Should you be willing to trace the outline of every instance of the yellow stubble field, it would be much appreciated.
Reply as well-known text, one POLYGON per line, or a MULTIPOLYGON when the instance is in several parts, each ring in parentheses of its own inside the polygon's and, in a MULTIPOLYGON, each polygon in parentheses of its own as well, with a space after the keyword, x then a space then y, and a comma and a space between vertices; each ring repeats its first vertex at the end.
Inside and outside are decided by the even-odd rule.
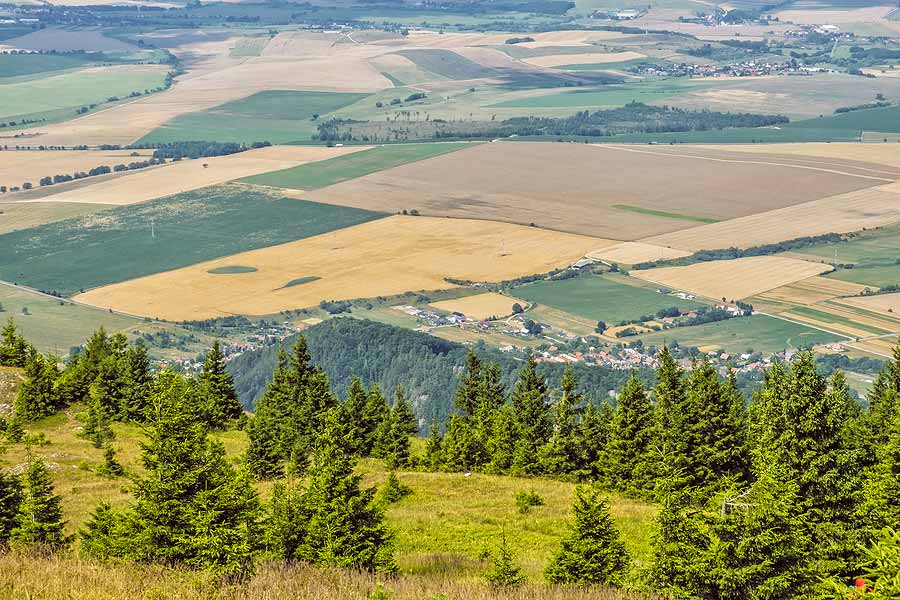
POLYGON ((497 293, 489 292, 481 294, 432 303, 430 306, 444 311, 461 313, 475 319, 487 319, 492 317, 501 318, 512 314, 512 304, 519 303, 522 307, 526 306, 527 302, 497 293))
POLYGON ((479 281, 498 281, 546 271, 573 263, 587 252, 615 241, 495 222, 421 217, 394 216, 295 242, 234 255, 184 268, 91 290, 76 297, 79 301, 120 311, 170 320, 193 320, 236 314, 265 315, 284 310, 318 305, 320 301, 394 295, 407 291, 447 289, 454 287, 445 278, 479 281), (240 267, 240 273, 223 275, 209 272, 226 267, 240 267))
POLYGON ((746 298, 832 270, 830 266, 796 259, 777 256, 759 256, 728 260, 702 262, 686 266, 657 268, 631 271, 630 275, 667 287, 692 293, 706 298, 736 300, 746 298))

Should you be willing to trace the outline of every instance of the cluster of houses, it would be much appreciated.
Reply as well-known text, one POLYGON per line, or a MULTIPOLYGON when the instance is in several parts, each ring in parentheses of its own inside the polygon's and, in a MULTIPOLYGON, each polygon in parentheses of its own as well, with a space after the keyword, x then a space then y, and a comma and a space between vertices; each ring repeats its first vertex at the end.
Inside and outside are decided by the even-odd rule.
POLYGON ((789 62, 759 61, 750 60, 727 65, 679 63, 670 63, 660 64, 642 63, 629 68, 630 72, 647 76, 672 77, 710 78, 715 77, 749 77, 779 75, 802 75, 809 74, 814 70, 789 62))
POLYGON ((398 305, 391 308, 422 321, 424 328, 460 325, 466 322, 472 322, 473 320, 460 313, 444 313, 437 311, 424 308, 420 308, 409 305, 398 305))

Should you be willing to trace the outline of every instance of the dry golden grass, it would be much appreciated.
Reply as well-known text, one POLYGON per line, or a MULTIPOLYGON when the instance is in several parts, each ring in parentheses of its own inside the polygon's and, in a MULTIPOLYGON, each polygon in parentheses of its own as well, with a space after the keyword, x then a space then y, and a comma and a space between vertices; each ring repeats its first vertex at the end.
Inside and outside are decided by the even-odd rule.
POLYGON ((310 200, 390 212, 414 208, 427 215, 487 219, 525 224, 626 241, 696 227, 696 218, 730 219, 818 199, 825 196, 894 181, 845 169, 809 167, 788 159, 762 158, 756 155, 738 155, 726 160, 707 152, 644 150, 631 146, 522 142, 484 144, 333 185, 308 194, 310 200), (646 214, 627 207, 669 214, 646 214))
POLYGON ((664 286, 713 299, 742 299, 831 270, 830 266, 801 260, 776 256, 761 256, 736 259, 705 262, 684 266, 631 271, 631 275, 664 286))
POLYGON ((500 318, 512 314, 512 305, 517 302, 524 307, 527 303, 523 301, 496 293, 491 292, 433 303, 429 306, 448 312, 458 312, 475 319, 487 319, 493 317, 500 318))
POLYGON ((891 6, 873 6, 846 10, 784 10, 776 13, 780 21, 785 21, 800 24, 838 24, 861 23, 880 23, 889 22, 887 17, 895 8, 891 6))
POLYGON ((608 53, 559 54, 553 54, 525 59, 525 62, 538 67, 555 67, 564 65, 575 64, 609 63, 626 61, 643 58, 647 55, 632 51, 624 51, 626 52, 608 53))
POLYGON ((692 253, 686 251, 638 242, 624 242, 624 243, 596 250, 588 254, 588 257, 611 263, 618 263, 630 265, 645 262, 667 259, 674 259, 688 256, 692 253))
POLYGON ((831 232, 843 233, 900 222, 900 189, 895 183, 838 195, 797 205, 657 236, 645 238, 644 242, 695 251, 705 249, 727 248, 733 246, 744 248, 808 236, 820 235, 831 232))
POLYGON ((361 146, 335 148, 294 146, 273 146, 225 156, 171 162, 163 166, 134 172, 121 177, 99 181, 95 184, 59 193, 47 198, 47 202, 99 203, 121 205, 132 204, 226 182, 240 178, 327 159, 369 148, 361 146))
POLYGON ((853 296, 863 291, 867 287, 859 284, 819 276, 815 276, 788 285, 772 289, 759 295, 760 299, 803 305, 809 305, 844 296, 853 296))
POLYGON ((861 297, 847 298, 842 301, 845 303, 855 305, 871 310, 874 310, 895 313, 900 317, 900 293, 891 293, 878 295, 861 297))
POLYGON ((104 151, 97 150, 77 151, 21 151, 10 150, 0 152, 0 185, 13 186, 21 186, 25 181, 37 186, 41 177, 59 174, 72 174, 78 171, 86 172, 95 167, 102 166, 112 167, 117 164, 126 163, 141 159, 130 156, 133 152, 145 157, 151 155, 153 150, 126 150, 104 151))
POLYGON ((203 573, 149 566, 104 564, 68 554, 51 556, 5 553, 0 556, 0 596, 12 599, 47 600, 119 600, 123 599, 174 600, 362 600, 381 590, 394 600, 420 600, 434 598, 477 600, 501 599, 514 600, 639 600, 648 596, 611 588, 567 588, 534 584, 508 591, 496 590, 476 578, 460 579, 445 575, 388 577, 359 572, 316 568, 300 564, 289 566, 265 563, 250 581, 241 585, 218 587, 203 573))
POLYGON ((44 202, 16 202, 10 203, 0 202, 0 234, 36 226, 69 218, 86 215, 110 207, 100 204, 66 203, 44 202))
POLYGON ((235 314, 266 315, 288 309, 315 306, 321 301, 393 295, 412 290, 430 290, 454 288, 444 278, 484 281, 504 280, 567 266, 607 240, 500 223, 468 220, 394 216, 295 242, 249 252, 92 290, 78 296, 79 301, 132 313, 179 321, 235 314), (217 276, 207 271, 229 265, 254 266, 256 272, 217 276), (321 279, 291 286, 286 284, 301 277, 317 277, 321 279))

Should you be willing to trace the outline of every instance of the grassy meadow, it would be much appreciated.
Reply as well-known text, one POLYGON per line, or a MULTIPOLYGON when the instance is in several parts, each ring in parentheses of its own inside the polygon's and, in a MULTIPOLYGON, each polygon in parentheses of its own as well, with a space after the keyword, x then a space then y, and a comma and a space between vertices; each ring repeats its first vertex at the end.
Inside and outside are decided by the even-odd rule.
POLYGON ((150 144, 188 140, 203 140, 225 142, 251 142, 268 141, 275 144, 308 141, 316 131, 316 118, 364 99, 368 94, 322 92, 269 90, 203 111, 191 113, 177 117, 141 139, 140 143, 150 144))
POLYGON ((82 106, 108 102, 111 97, 124 98, 134 91, 142 92, 164 85, 168 68, 161 65, 127 65, 85 70, 69 71, 40 78, 8 83, 0 82, 0 120, 18 120, 22 118, 37 119, 75 118, 77 109, 82 106))
POLYGON ((237 186, 223 185, 189 192, 149 202, 119 207, 91 215, 0 235, 0 279, 17 282, 42 290, 54 290, 64 295, 72 295, 82 290, 181 267, 245 251, 302 239, 380 218, 380 213, 286 198, 237 186))
POLYGON ((84 54, 22 54, 2 53, 0 57, 0 78, 22 77, 42 73, 77 68, 98 61, 97 57, 84 54))
POLYGON ((70 303, 0 284, 0 323, 4 324, 8 318, 12 317, 17 327, 24 336, 42 352, 49 352, 61 356, 67 354, 70 348, 82 344, 95 331, 102 326, 111 332, 119 331, 141 323, 139 319, 85 306, 70 303))
MULTIPOLYGON (((597 590, 563 591, 543 585, 542 570, 564 535, 570 515, 574 484, 555 481, 475 474, 404 471, 397 474, 401 481, 412 488, 413 494, 387 507, 387 524, 394 533, 395 554, 401 577, 382 582, 399 597, 431 598, 443 590, 454 598, 492 597, 480 576, 490 566, 486 557, 495 549, 502 531, 532 584, 509 598, 626 598, 597 590), (524 516, 516 510, 515 494, 532 489, 543 497, 546 505, 533 508, 524 516)), ((49 444, 31 447, 31 453, 44 457, 53 471, 56 492, 62 495, 68 532, 76 532, 101 500, 120 507, 130 502, 128 477, 108 478, 96 473, 103 462, 103 453, 78 435, 83 406, 74 406, 66 411, 25 427, 28 434, 44 434, 49 444)), ((114 576, 94 585, 109 586, 108 596, 98 594, 93 585, 77 585, 57 579, 48 587, 36 588, 38 578, 11 576, 10 567, 24 558, 0 554, 0 590, 38 590, 31 598, 93 598, 118 597, 133 584, 114 576), (93 589, 94 596, 78 596, 83 589, 93 589)), ((649 545, 656 508, 649 504, 614 495, 610 497, 612 514, 636 565, 646 564, 650 557, 649 545)), ((275 588, 294 595, 269 595, 265 598, 330 598, 328 590, 308 586, 323 585, 320 571, 299 566, 284 572, 275 588)), ((141 473, 139 442, 143 434, 137 426, 114 423, 116 456, 130 474, 141 473)), ((128 566, 138 570, 147 590, 159 585, 181 587, 182 577, 197 580, 203 575, 158 569, 128 566)), ((215 434, 235 463, 239 463, 247 444, 246 433, 236 431, 215 434)), ((366 459, 358 467, 365 486, 381 486, 388 476, 381 461, 366 459)), ((372 585, 377 578, 351 573, 332 573, 343 582, 337 587, 345 593, 348 585, 372 585)), ((80 574, 110 569, 70 556, 45 560, 67 562, 80 574)), ((21 444, 13 446, 0 459, 13 468, 25 462, 27 449, 21 444)), ((272 582, 271 567, 263 566, 261 574, 248 584, 250 590, 266 581, 272 582)), ((271 492, 271 483, 262 483, 258 488, 264 500, 271 492)), ((255 597, 242 587, 233 591, 234 598, 255 597)), ((194 598, 190 595, 170 595, 172 587, 161 598, 194 598)), ((50 567, 39 561, 27 570, 50 567)), ((415 440, 414 449, 421 452, 422 440, 415 440)), ((187 585, 184 594, 198 593, 187 585)), ((363 598, 365 594, 342 597, 363 598)), ((142 592, 135 597, 148 597, 142 592)))
POLYGON ((423 143, 419 144, 408 144, 386 145, 322 161, 249 177, 240 180, 246 183, 282 188, 305 190, 320 188, 394 167, 456 151, 471 146, 466 143, 423 143))
POLYGON ((712 347, 728 353, 739 353, 755 351, 769 353, 843 340, 847 338, 815 329, 801 324, 787 321, 766 315, 754 315, 750 317, 745 317, 690 327, 675 328, 643 335, 638 338, 646 345, 654 345, 659 346, 676 342, 681 346, 712 347))
POLYGON ((900 284, 900 227, 886 227, 862 233, 857 237, 848 241, 816 245, 795 253, 798 257, 811 256, 818 260, 834 261, 840 264, 853 264, 852 268, 842 268, 828 274, 827 277, 874 287, 882 287, 893 284, 900 284))
POLYGON ((705 304, 658 293, 653 289, 625 282, 625 277, 608 275, 581 277, 558 281, 542 281, 517 287, 512 292, 516 297, 560 310, 596 321, 603 320, 609 325, 647 315, 654 315, 658 310, 675 306, 684 309, 699 308, 705 304))

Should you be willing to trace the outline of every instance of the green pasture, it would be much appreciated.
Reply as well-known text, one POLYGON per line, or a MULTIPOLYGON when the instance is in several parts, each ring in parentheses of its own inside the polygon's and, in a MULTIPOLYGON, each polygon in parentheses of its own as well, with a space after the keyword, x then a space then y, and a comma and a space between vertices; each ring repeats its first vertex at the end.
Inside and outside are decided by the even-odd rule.
POLYGON ((787 127, 793 129, 801 128, 807 129, 854 131, 857 132, 865 130, 892 133, 900 132, 900 105, 886 107, 851 111, 849 112, 792 122, 787 127))
POLYGON ((24 284, 42 290, 52 290, 68 296, 82 290, 178 268, 224 256, 301 239, 380 218, 382 214, 364 210, 290 199, 237 186, 224 185, 189 192, 149 202, 119 207, 87 217, 67 220, 0 235, 0 279, 24 284))
POLYGON ((140 319, 111 313, 107 311, 70 303, 27 291, 0 284, 0 323, 6 324, 7 318, 12 317, 17 327, 26 338, 42 352, 51 352, 59 356, 67 354, 70 348, 82 344, 101 325, 111 332, 119 331, 140 323, 140 319))
POLYGON ((675 306, 682 309, 694 309, 705 305, 701 303, 659 293, 653 289, 623 282, 624 276, 589 276, 557 281, 542 281, 517 287, 511 293, 516 297, 550 307, 593 320, 602 320, 611 326, 620 322, 635 319, 647 315, 654 315, 658 310, 675 306))
POLYGON ((142 92, 164 85, 167 70, 163 67, 151 70, 144 66, 126 67, 119 66, 89 71, 79 70, 21 82, 0 84, 0 120, 19 120, 23 118, 59 118, 60 113, 67 113, 70 118, 74 118, 79 107, 95 103, 106 103, 111 97, 124 98, 134 91, 142 92))
POLYGON ((659 346, 676 342, 682 346, 718 346, 723 352, 738 353, 755 351, 770 353, 838 341, 846 338, 799 324, 766 315, 754 315, 750 317, 734 318, 724 321, 689 327, 681 327, 645 334, 633 339, 639 339, 646 345, 654 345, 659 346))
POLYGON ((179 116, 146 135, 140 142, 147 144, 192 140, 251 143, 261 141, 280 143, 308 141, 315 132, 318 118, 365 98, 367 94, 272 90, 262 92, 206 110, 179 116))
POLYGON ((788 317, 793 314, 815 320, 821 323, 840 325, 867 332, 873 335, 880 335, 890 333, 890 331, 877 327, 849 319, 842 316, 822 311, 806 306, 793 307, 787 314, 788 317))
POLYGON ((494 104, 488 108, 517 108, 534 109, 557 108, 595 108, 615 106, 622 106, 631 102, 639 102, 648 104, 707 87, 712 87, 716 84, 693 84, 675 81, 657 81, 641 83, 612 84, 599 87, 574 89, 549 94, 529 96, 505 101, 494 104))
POLYGON ((98 57, 87 54, 17 54, 1 53, 0 58, 0 78, 18 77, 42 73, 76 68, 99 61, 103 57, 98 57))
POLYGON ((423 143, 421 144, 406 144, 386 145, 322 161, 244 178, 242 182, 279 188, 307 190, 320 188, 390 168, 448 153, 471 146, 467 143, 423 143))
POLYGON ((859 237, 847 241, 817 245, 803 249, 800 253, 840 264, 852 264, 853 268, 842 268, 827 274, 827 277, 876 287, 900 283, 900 227, 895 226, 862 233, 859 237))

